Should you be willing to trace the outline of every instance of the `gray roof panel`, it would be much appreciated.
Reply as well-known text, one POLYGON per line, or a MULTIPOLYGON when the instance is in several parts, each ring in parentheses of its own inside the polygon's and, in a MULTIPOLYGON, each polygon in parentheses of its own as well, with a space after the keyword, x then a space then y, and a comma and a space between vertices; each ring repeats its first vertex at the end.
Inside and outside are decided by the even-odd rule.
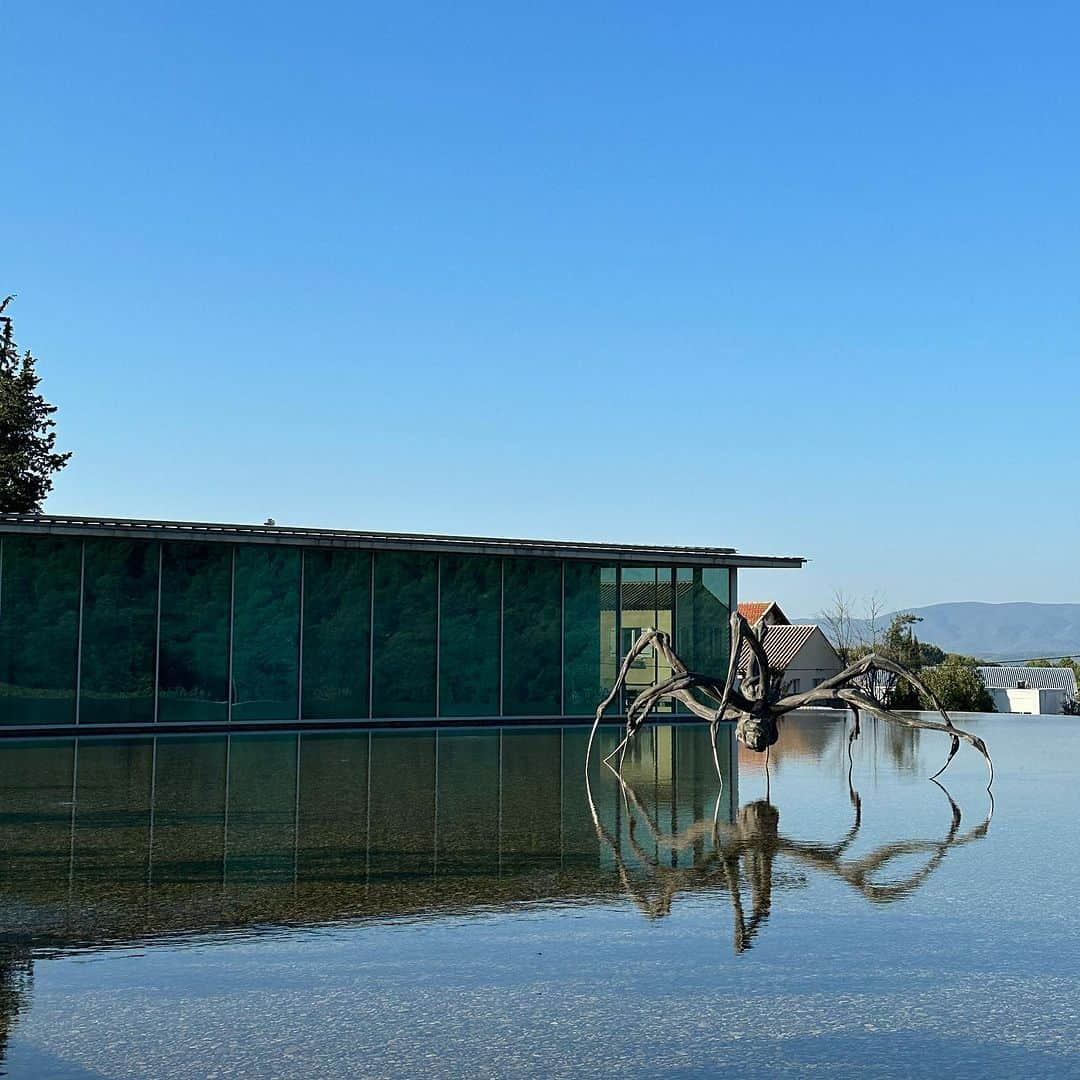
POLYGON ((421 551, 528 556, 628 562, 743 567, 801 567, 806 559, 798 556, 765 556, 743 555, 730 548, 693 547, 460 536, 323 529, 283 526, 225 524, 7 513, 0 513, 0 533, 38 533, 85 536, 143 536, 173 539, 421 551))

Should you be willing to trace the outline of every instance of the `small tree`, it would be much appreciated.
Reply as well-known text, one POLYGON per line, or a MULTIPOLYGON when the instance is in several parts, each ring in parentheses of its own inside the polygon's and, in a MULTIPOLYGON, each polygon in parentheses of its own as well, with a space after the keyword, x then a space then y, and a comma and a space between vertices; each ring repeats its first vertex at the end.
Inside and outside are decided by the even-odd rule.
POLYGON ((57 410, 37 392, 40 381, 35 369, 36 362, 29 349, 20 357, 14 340, 12 320, 3 314, 13 297, 9 296, 0 303, 0 512, 38 513, 52 486, 52 476, 66 465, 71 453, 55 453, 55 423, 52 417, 57 410))
MULTIPOLYGON (((990 712, 996 711, 993 701, 979 673, 976 660, 950 653, 940 665, 921 672, 921 677, 946 710, 990 712)), ((933 703, 923 698, 922 703, 923 708, 933 708, 933 703)))

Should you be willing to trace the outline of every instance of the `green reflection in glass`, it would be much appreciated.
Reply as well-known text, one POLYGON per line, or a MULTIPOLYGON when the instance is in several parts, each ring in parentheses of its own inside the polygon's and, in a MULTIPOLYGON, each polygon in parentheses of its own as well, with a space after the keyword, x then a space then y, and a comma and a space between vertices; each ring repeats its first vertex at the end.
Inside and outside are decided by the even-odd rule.
POLYGON ((435 711, 437 557, 420 554, 381 551, 376 553, 374 568, 373 715, 380 718, 433 716, 435 711))
POLYGON ((566 561, 565 566, 565 614, 564 618, 565 662, 564 683, 566 716, 590 716, 608 693, 616 678, 619 660, 616 647, 615 568, 586 562, 566 561))
POLYGON ((236 721, 295 720, 298 714, 299 673, 300 566, 298 549, 269 545, 241 545, 236 548, 234 607, 232 684, 232 719, 236 721))
POLYGON ((303 699, 302 714, 305 719, 361 719, 369 716, 369 686, 371 599, 371 553, 366 551, 309 549, 304 552, 303 699))
POLYGON ((561 713, 561 621, 562 563, 546 559, 513 558, 504 560, 503 665, 504 692, 503 713, 507 716, 555 716, 561 713))
MULTIPOLYGON (((678 653, 692 670, 724 678, 727 671, 730 635, 729 618, 729 571, 725 568, 707 568, 695 567, 677 569, 675 646, 678 653)), ((680 704, 678 712, 687 712, 686 708, 680 704)))
POLYGON ((481 717, 498 715, 499 676, 499 623, 501 576, 501 561, 497 558, 466 556, 442 557, 440 575, 440 676, 439 711, 442 716, 455 717, 470 716, 481 717))
POLYGON ((82 541, 58 538, 8 535, 3 537, 0 552, 0 724, 74 724, 82 541))
POLYGON ((79 717, 81 723, 152 723, 154 718, 155 655, 158 594, 159 545, 154 542, 91 538, 86 541, 85 554, 82 649, 79 717))
POLYGON ((176 542, 163 544, 162 565, 158 719, 161 723, 190 721, 221 722, 227 720, 227 694, 232 548, 226 544, 176 542))

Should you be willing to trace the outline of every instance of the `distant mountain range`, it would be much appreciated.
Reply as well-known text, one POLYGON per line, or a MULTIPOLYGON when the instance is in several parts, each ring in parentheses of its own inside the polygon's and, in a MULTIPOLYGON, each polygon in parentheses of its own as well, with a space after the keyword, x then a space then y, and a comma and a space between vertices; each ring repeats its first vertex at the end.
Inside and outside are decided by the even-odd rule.
MULTIPOLYGON (((905 609, 922 618, 914 630, 920 640, 934 644, 945 650, 989 660, 1022 659, 1068 655, 1080 657, 1080 604, 998 603, 960 602, 905 609)), ((891 613, 882 618, 879 625, 887 627, 892 617, 891 613)), ((822 623, 820 617, 812 617, 801 621, 822 623)))

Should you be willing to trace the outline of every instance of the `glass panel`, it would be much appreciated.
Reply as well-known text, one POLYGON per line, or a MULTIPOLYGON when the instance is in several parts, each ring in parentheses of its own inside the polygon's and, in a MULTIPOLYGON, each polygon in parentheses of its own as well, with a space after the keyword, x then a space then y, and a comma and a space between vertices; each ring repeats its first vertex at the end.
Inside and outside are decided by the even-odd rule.
POLYGON ((8 535, 2 539, 2 578, 0 582, 0 724, 74 724, 80 576, 82 543, 78 540, 8 535))
POLYGON ((379 551, 375 556, 374 638, 373 645, 373 716, 378 717, 433 717, 435 712, 436 636, 436 557, 420 554, 379 551))
POLYGON ((473 556, 448 556, 441 559, 440 586, 440 682, 439 715, 451 717, 476 717, 497 716, 499 705, 499 622, 501 579, 501 563, 499 559, 473 556))
MULTIPOLYGON (((729 621, 729 571, 725 568, 695 568, 678 568, 677 575, 676 651, 692 670, 724 678, 727 670, 730 633, 729 621)), ((680 705, 678 711, 686 712, 685 706, 680 705)))
MULTIPOLYGON (((668 634, 672 641, 674 628, 673 585, 674 569, 669 567, 659 567, 657 571, 655 627, 668 634)), ((659 651, 656 652, 656 681, 660 682, 669 679, 673 673, 672 668, 659 651)), ((675 701, 669 698, 661 701, 655 711, 660 714, 672 714, 675 710, 675 701)))
MULTIPOLYGON (((586 562, 566 561, 565 566, 564 665, 564 709, 567 716, 591 716, 609 691, 616 677, 619 661, 616 644, 615 568, 586 562)), ((616 702, 608 715, 618 714, 619 706, 616 702)))
MULTIPOLYGON (((620 661, 626 656, 644 630, 655 626, 657 597, 656 568, 624 567, 621 574, 620 614, 620 661)), ((624 706, 628 707, 641 691, 655 682, 657 674, 655 647, 650 646, 635 659, 628 673, 624 688, 624 706)))
POLYGON ((303 717, 307 719, 360 719, 369 717, 369 681, 371 602, 371 553, 362 551, 307 549, 304 554, 303 667, 303 717))
POLYGON ((299 672, 299 549, 266 545, 240 545, 236 547, 235 575, 231 719, 235 721, 295 720, 298 714, 299 672))
POLYGON ((229 545, 176 542, 163 544, 162 565, 158 720, 163 723, 189 721, 222 722, 227 719, 227 691, 232 549, 229 545))
POLYGON ((153 542, 87 538, 85 550, 84 597, 79 723, 153 723, 154 713, 155 654, 157 625, 159 546, 153 542))
POLYGON ((556 560, 513 558, 504 560, 503 667, 504 690, 503 713, 508 716, 560 715, 561 711, 561 618, 562 564, 556 560))

